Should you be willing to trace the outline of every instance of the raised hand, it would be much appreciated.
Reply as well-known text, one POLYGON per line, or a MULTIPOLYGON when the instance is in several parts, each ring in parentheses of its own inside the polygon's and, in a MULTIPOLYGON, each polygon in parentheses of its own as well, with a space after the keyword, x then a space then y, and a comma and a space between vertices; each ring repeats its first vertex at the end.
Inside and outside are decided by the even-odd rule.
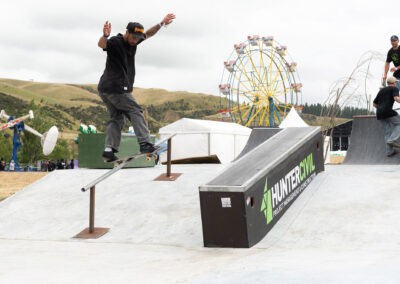
POLYGON ((162 21, 162 23, 166 26, 173 22, 173 20, 177 17, 174 14, 170 13, 171 14, 167 14, 162 21))
POLYGON ((107 37, 110 35, 111 31, 111 23, 108 21, 107 20, 105 24, 104 25, 103 30, 103 34, 106 38, 107 37))

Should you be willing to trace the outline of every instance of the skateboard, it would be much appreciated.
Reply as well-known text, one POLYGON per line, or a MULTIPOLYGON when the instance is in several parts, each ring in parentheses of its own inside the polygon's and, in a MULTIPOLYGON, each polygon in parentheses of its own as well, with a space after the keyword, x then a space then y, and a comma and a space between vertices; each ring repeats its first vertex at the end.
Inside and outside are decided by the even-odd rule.
POLYGON ((148 162, 152 160, 152 159, 157 160, 158 156, 156 153, 166 148, 166 146, 161 146, 154 151, 149 153, 141 153, 127 156, 112 162, 107 162, 110 163, 114 163, 115 167, 116 166, 127 163, 140 157, 145 156, 146 156, 146 161, 148 162))

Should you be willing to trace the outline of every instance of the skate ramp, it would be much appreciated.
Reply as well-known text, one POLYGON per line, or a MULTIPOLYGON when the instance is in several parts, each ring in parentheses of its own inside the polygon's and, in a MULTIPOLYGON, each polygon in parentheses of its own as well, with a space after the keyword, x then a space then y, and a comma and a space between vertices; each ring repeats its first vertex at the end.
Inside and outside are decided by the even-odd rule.
MULTIPOLYGON (((109 232, 97 240, 101 242, 159 244, 202 247, 200 212, 197 187, 216 175, 225 166, 220 164, 204 164, 202 165, 174 165, 171 171, 183 174, 175 181, 160 182, 153 180, 165 171, 165 166, 157 166, 153 168, 142 168, 124 169, 116 173, 96 186, 95 226, 111 228, 109 232)), ((0 203, 0 239, 13 239, 67 241, 72 239, 78 233, 87 227, 89 223, 89 192, 81 192, 82 186, 109 170, 79 169, 76 170, 57 170, 25 188, 0 203)))
POLYGON ((385 151, 384 131, 382 126, 375 116, 355 116, 353 119, 353 124, 350 139, 350 144, 343 164, 353 165, 360 164, 371 165, 400 164, 400 154, 397 154, 391 157, 387 157, 385 151))
POLYGON ((239 155, 235 160, 237 160, 270 138, 277 133, 283 129, 277 128, 253 128, 249 138, 245 146, 242 151, 239 155))

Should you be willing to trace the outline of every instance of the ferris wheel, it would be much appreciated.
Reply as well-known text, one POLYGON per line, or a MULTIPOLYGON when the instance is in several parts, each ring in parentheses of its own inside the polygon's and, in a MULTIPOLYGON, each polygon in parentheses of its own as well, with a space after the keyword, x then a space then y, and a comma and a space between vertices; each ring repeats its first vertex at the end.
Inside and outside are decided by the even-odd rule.
POLYGON ((287 51, 287 47, 280 44, 271 36, 267 37, 256 36, 248 36, 248 40, 239 44, 234 44, 234 49, 227 61, 224 62, 224 68, 222 78, 219 86, 220 94, 220 113, 221 117, 230 119, 245 126, 267 126, 274 127, 279 125, 292 106, 301 110, 302 98, 302 87, 297 70, 297 65, 291 58, 287 51))

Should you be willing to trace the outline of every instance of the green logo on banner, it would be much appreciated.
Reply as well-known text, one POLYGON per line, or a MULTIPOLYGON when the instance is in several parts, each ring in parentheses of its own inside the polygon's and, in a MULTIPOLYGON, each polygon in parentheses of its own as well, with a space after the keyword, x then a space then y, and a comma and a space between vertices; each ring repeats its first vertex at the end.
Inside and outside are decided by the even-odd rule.
POLYGON ((303 159, 300 163, 289 171, 278 180, 273 186, 268 189, 268 178, 266 178, 264 190, 264 193, 260 210, 265 216, 267 226, 273 219, 275 215, 278 219, 279 214, 299 194, 307 185, 301 187, 304 182, 309 178, 316 168, 313 159, 313 154, 311 153, 303 159))
POLYGON ((268 190, 268 178, 266 178, 265 186, 264 190, 264 194, 262 203, 260 211, 264 213, 266 219, 266 223, 267 225, 271 222, 273 218, 272 207, 271 190, 268 190))

